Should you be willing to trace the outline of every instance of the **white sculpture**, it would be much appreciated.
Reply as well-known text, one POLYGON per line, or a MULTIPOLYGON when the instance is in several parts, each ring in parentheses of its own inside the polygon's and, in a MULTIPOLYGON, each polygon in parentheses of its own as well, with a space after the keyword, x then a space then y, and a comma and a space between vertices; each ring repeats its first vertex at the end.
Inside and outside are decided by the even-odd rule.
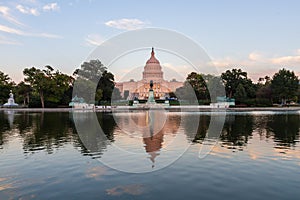
POLYGON ((8 102, 3 105, 5 107, 11 107, 18 106, 18 104, 16 104, 14 100, 14 96, 12 92, 12 90, 10 90, 8 102))

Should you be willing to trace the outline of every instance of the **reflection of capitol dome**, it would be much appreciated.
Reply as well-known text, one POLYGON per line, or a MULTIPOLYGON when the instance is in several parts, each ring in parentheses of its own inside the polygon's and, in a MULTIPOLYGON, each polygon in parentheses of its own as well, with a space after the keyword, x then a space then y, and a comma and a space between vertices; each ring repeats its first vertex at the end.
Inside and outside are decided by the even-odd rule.
POLYGON ((145 148, 146 152, 150 155, 150 159, 154 164, 156 156, 158 156, 160 151, 161 150, 164 136, 164 132, 163 131, 159 131, 161 132, 157 133, 150 137, 144 138, 143 139, 144 145, 145 143, 145 148))
POLYGON ((162 153, 163 148, 167 149, 170 144, 171 147, 176 135, 179 131, 181 124, 181 117, 176 114, 167 114, 166 116, 164 111, 156 110, 152 110, 154 111, 139 112, 119 113, 115 113, 114 116, 115 121, 118 127, 114 135, 114 140, 119 142, 116 145, 121 148, 130 151, 131 148, 136 149, 141 149, 140 143, 142 138, 143 147, 145 151, 148 155, 147 158, 149 158, 154 166, 157 157, 162 153))
MULTIPOLYGON (((152 162, 154 167, 155 160, 158 155, 160 155, 160 152, 163 147, 163 143, 165 146, 169 145, 170 140, 164 140, 165 135, 168 135, 177 134, 180 124, 181 119, 176 117, 172 116, 169 115, 166 120, 163 127, 162 128, 159 132, 155 132, 151 133, 151 130, 148 131, 152 134, 149 135, 144 135, 143 137, 143 141, 145 145, 144 147, 146 151, 150 156, 151 157, 149 157, 152 162)), ((155 117, 158 118, 158 116, 155 117)))
POLYGON ((120 82, 116 83, 116 87, 121 91, 121 96, 127 99, 132 99, 137 96, 140 99, 148 99, 149 91, 150 86, 149 85, 151 79, 154 83, 153 87, 154 95, 156 99, 164 99, 170 92, 174 92, 179 87, 183 86, 183 82, 179 82, 174 79, 170 81, 164 80, 162 68, 159 61, 155 56, 154 48, 152 48, 151 57, 146 61, 146 65, 144 66, 144 70, 142 74, 143 76, 142 80, 138 81, 131 80, 126 82, 120 82))

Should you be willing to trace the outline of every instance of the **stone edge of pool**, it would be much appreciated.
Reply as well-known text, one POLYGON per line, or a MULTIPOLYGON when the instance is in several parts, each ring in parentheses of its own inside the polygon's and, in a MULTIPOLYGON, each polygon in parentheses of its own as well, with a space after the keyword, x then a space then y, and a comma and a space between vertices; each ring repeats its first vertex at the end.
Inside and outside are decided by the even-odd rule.
MULTIPOLYGON (((300 111, 300 106, 296 107, 254 107, 232 108, 215 108, 199 106, 178 106, 166 107, 148 108, 146 107, 142 108, 138 108, 130 107, 124 106, 126 107, 119 107, 113 108, 109 107, 103 108, 96 108, 94 111, 99 112, 106 112, 117 111, 115 112, 121 111, 119 112, 126 111, 133 111, 155 109, 159 110, 163 109, 171 111, 198 112, 204 111, 202 112, 212 111, 216 112, 217 111, 223 112, 224 111, 300 111)), ((67 108, 0 108, 0 111, 19 111, 40 112, 57 112, 84 111, 92 111, 94 110, 86 110, 67 108)))

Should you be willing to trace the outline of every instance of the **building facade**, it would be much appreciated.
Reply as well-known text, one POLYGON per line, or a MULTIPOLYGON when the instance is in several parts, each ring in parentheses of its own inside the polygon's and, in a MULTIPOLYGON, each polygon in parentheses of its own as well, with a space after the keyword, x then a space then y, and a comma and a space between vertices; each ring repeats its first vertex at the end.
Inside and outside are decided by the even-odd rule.
POLYGON ((116 87, 121 91, 121 96, 127 99, 131 99, 135 98, 142 99, 148 99, 149 92, 150 86, 149 84, 152 79, 153 83, 153 87, 154 95, 156 99, 163 99, 168 96, 170 92, 174 92, 178 88, 183 86, 183 82, 176 81, 175 79, 168 81, 164 79, 162 68, 157 58, 155 57, 154 48, 152 48, 151 57, 147 61, 142 75, 142 80, 136 81, 132 80, 125 82, 120 82, 116 83, 116 87))

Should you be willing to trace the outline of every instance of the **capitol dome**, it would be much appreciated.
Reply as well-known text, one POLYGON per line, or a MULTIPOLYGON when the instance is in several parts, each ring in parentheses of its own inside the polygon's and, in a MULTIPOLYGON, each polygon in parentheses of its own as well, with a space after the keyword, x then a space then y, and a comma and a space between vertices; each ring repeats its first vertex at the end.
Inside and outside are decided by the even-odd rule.
POLYGON ((174 80, 170 81, 164 80, 162 68, 159 61, 155 56, 154 48, 152 48, 151 55, 149 59, 147 60, 142 74, 143 78, 144 79, 136 81, 133 79, 124 82, 120 82, 116 83, 115 87, 118 88, 123 98, 132 100, 136 98, 141 99, 148 99, 150 87, 150 81, 153 81, 153 87, 152 87, 154 94, 154 99, 164 99, 168 96, 170 92, 175 92, 177 88, 182 87, 185 83, 178 81, 174 80))
POLYGON ((158 60, 155 56, 154 49, 155 48, 152 48, 151 57, 148 59, 144 68, 143 77, 144 80, 148 82, 151 80, 155 81, 157 80, 161 80, 163 79, 163 75, 162 68, 159 61, 158 60))

